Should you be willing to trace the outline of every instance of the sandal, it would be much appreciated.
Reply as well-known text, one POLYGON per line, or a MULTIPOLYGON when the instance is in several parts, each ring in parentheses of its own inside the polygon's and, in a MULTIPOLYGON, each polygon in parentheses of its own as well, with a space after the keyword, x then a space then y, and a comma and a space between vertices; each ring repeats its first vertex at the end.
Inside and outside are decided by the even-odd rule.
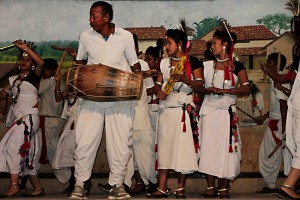
POLYGON ((230 199, 230 195, 228 194, 229 188, 225 188, 221 189, 218 189, 218 195, 220 199, 230 199), (221 192, 224 192, 222 195, 221 192))
MULTIPOLYGON (((292 196, 280 188, 277 193, 278 196, 285 199, 300 199, 300 198, 296 198, 292 196)), ((289 185, 284 184, 280 186, 294 191, 294 187, 289 185)))
MULTIPOLYGON (((0 199, 7 198, 15 197, 20 195, 20 188, 18 191, 10 195, 2 194, 0 195, 0 199)), ((13 183, 9 185, 8 188, 12 187, 13 186, 18 185, 19 187, 19 183, 13 183)))
POLYGON ((214 198, 218 197, 217 191, 215 187, 210 187, 206 188, 206 189, 205 193, 202 193, 197 196, 200 198, 214 198), (209 190, 214 190, 214 193, 212 194, 208 194, 207 191, 209 190))
POLYGON ((185 199, 186 197, 185 192, 185 188, 179 188, 174 190, 174 194, 177 200, 178 199, 185 199))
POLYGON ((161 198, 168 198, 168 193, 164 191, 157 187, 157 191, 161 193, 159 194, 155 194, 155 192, 150 194, 148 194, 147 193, 146 198, 156 198, 154 199, 161 198))
POLYGON ((23 194, 22 197, 35 197, 44 196, 45 194, 44 188, 35 188, 31 193, 23 194), (36 191, 42 191, 36 194, 31 194, 34 193, 36 191))

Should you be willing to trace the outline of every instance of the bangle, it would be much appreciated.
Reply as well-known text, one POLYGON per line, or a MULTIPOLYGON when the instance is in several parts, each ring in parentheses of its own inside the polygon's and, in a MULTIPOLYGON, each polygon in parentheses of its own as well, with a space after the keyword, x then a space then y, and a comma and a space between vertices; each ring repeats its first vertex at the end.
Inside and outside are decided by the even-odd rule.
POLYGON ((162 86, 162 83, 158 81, 156 81, 155 84, 159 86, 162 86))
POLYGON ((251 84, 247 81, 248 82, 243 83, 242 86, 249 85, 251 84))
POLYGON ((29 49, 27 47, 23 50, 25 52, 29 49))
POLYGON ((202 78, 197 78, 193 80, 196 81, 200 81, 204 82, 204 79, 202 78))

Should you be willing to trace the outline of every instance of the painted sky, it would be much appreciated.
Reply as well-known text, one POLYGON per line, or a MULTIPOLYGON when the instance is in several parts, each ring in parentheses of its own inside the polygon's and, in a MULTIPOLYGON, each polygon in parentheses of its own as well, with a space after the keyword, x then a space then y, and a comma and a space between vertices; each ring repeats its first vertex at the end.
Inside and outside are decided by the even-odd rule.
MULTIPOLYGON (((176 28, 180 18, 185 18, 189 26, 193 28, 193 22, 199 22, 207 17, 212 17, 216 16, 225 18, 232 26, 255 25, 257 19, 261 18, 269 14, 282 13, 291 14, 285 7, 286 0, 203 0, 199 1, 108 1, 113 5, 114 13, 114 17, 113 22, 122 27, 134 27, 161 26, 168 28, 176 28)), ((25 40, 38 41, 61 40, 77 40, 79 33, 89 27, 89 11, 91 4, 95 1, 85 0, 0 0, 0 42, 13 41, 20 38, 25 40)))

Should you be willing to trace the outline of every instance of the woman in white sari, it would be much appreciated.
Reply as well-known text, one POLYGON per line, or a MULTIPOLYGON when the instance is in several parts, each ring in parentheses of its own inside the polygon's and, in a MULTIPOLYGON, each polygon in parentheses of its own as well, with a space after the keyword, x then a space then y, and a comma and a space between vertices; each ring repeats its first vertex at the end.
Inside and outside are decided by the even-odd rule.
POLYGON ((207 180, 207 188, 205 193, 200 195, 201 198, 209 198, 213 197, 230 198, 228 191, 229 189, 229 181, 237 177, 240 171, 241 150, 239 133, 237 124, 236 107, 236 101, 237 95, 247 94, 251 91, 245 67, 241 62, 231 60, 230 51, 233 45, 231 38, 236 42, 236 35, 223 30, 216 30, 213 36, 211 50, 217 60, 204 62, 204 71, 205 85, 213 94, 206 95, 200 109, 200 153, 199 172, 206 174, 207 180), (215 187, 215 179, 219 178, 219 186, 215 187), (238 82, 240 83, 238 87, 238 82))
POLYGON ((44 65, 43 61, 27 44, 20 40, 14 42, 15 46, 22 50, 22 54, 19 61, 18 70, 18 74, 9 78, 9 84, 0 90, 0 100, 4 99, 9 95, 13 101, 7 119, 6 125, 10 128, 0 142, 0 172, 10 172, 10 181, 9 188, 5 193, 0 196, 2 198, 7 198, 15 196, 20 193, 19 182, 19 176, 28 174, 31 182, 34 188, 32 192, 27 195, 32 196, 39 196, 44 194, 44 190, 41 185, 37 175, 38 161, 41 150, 38 133, 39 124, 38 105, 38 91, 37 87, 39 82, 44 65))
POLYGON ((174 190, 174 195, 178 198, 186 198, 185 191, 185 186, 187 175, 196 171, 198 167, 198 152, 199 148, 198 139, 198 129, 197 125, 198 121, 192 94, 193 89, 204 89, 203 84, 203 65, 197 58, 186 55, 188 44, 187 37, 184 31, 176 29, 169 29, 166 34, 166 49, 170 58, 166 58, 161 61, 160 66, 161 74, 159 74, 155 83, 156 93, 160 103, 157 133, 158 155, 158 184, 157 191, 148 195, 147 198, 165 198, 168 196, 167 187, 167 183, 169 171, 173 170, 178 173, 178 188, 174 190), (182 67, 183 71, 177 70, 182 67))

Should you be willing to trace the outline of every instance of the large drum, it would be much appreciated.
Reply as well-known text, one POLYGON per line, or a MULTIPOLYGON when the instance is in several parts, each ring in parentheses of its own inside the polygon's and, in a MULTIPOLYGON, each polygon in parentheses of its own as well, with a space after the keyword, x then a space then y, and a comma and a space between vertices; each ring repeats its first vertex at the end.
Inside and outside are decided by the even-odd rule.
POLYGON ((98 65, 90 65, 74 66, 69 69, 67 75, 67 94, 93 101, 105 102, 110 101, 139 100, 141 96, 142 92, 142 86, 143 80, 142 76, 121 70, 111 67, 100 64, 98 65))

